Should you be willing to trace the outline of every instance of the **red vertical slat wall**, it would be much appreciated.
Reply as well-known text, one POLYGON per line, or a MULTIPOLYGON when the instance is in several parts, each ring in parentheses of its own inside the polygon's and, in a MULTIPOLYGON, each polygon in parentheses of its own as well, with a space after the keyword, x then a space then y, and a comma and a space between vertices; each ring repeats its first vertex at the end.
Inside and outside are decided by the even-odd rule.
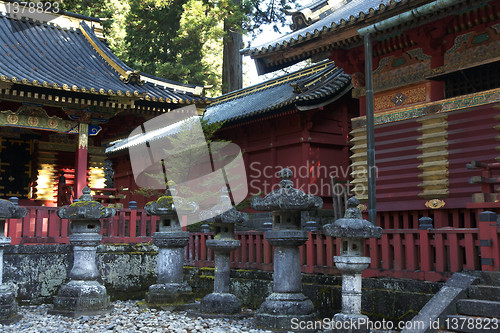
POLYGON ((460 111, 448 113, 448 132, 449 178, 450 182, 449 186, 450 194, 449 198, 443 200, 447 203, 447 207, 465 207, 465 204, 472 201, 472 194, 481 192, 481 184, 469 184, 468 180, 471 176, 480 175, 480 171, 476 170, 469 170, 464 166, 472 160, 484 162, 495 162, 495 157, 499 155, 495 148, 499 144, 495 139, 499 132, 493 128, 499 122, 493 118, 499 111, 492 104, 460 111))
POLYGON ((417 199, 420 189, 418 186, 420 179, 415 176, 419 174, 418 165, 421 164, 417 157, 421 152, 416 148, 421 143, 417 140, 421 133, 417 131, 419 124, 413 119, 375 126, 375 147, 377 154, 376 160, 377 176, 376 180, 377 200, 377 205, 381 205, 380 211, 391 211, 400 210, 405 201, 417 199), (384 204, 395 203, 393 209, 385 209, 384 204))

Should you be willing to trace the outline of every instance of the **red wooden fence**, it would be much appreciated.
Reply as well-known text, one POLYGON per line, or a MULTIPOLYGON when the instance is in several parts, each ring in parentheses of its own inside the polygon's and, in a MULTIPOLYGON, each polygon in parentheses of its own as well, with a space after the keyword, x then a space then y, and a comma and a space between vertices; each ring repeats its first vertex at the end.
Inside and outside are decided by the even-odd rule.
MULTIPOLYGON (((480 222, 477 217, 477 211, 463 209, 434 213, 436 229, 418 230, 418 218, 426 215, 414 212, 379 213, 378 222, 386 227, 381 239, 371 239, 365 242, 365 255, 372 257, 370 266, 363 275, 367 277, 378 277, 382 276, 434 281, 446 280, 452 273, 467 270, 500 270, 500 226, 493 222, 480 222)), ((19 220, 8 220, 6 232, 15 244, 68 243, 68 220, 59 219, 56 214, 57 208, 41 207, 28 207, 28 216, 19 220)), ((102 220, 103 243, 133 243, 148 242, 152 240, 152 234, 156 231, 158 218, 154 216, 147 216, 143 210, 120 209, 114 218, 102 220)), ((237 232, 235 238, 241 241, 241 247, 230 255, 232 268, 247 269, 257 269, 271 271, 273 267, 272 248, 265 239, 262 232, 237 232)), ((330 238, 321 233, 311 233, 309 240, 300 249, 303 272, 321 274, 340 274, 333 264, 333 256, 339 254, 340 240, 330 238)), ((212 238, 213 234, 191 233, 189 244, 186 248, 186 258, 187 264, 200 267, 213 266, 213 252, 205 246, 206 240, 212 238)))
MULTIPOLYGON (((11 244, 38 244, 43 243, 60 244, 62 243, 69 244, 68 234, 69 230, 69 220, 65 219, 61 219, 56 215, 57 207, 27 207, 29 213, 22 219, 11 219, 6 222, 6 235, 12 238, 11 244)), ((152 235, 156 230, 156 224, 159 218, 155 216, 148 216, 144 210, 140 210, 120 209, 113 218, 101 219, 102 227, 103 243, 135 243, 148 242, 152 239, 152 235)))

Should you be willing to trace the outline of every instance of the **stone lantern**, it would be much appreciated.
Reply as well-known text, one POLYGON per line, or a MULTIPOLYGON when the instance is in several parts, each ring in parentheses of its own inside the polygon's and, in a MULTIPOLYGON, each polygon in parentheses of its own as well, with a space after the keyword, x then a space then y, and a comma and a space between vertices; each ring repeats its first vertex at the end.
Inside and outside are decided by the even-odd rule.
POLYGON ((382 228, 376 226, 369 221, 362 218, 361 212, 358 208, 359 202, 355 197, 351 197, 347 203, 347 209, 343 218, 337 220, 333 223, 324 226, 324 231, 327 236, 341 238, 341 252, 340 256, 335 256, 334 261, 337 267, 342 273, 342 309, 341 313, 335 314, 333 318, 334 323, 341 322, 334 327, 343 327, 339 332, 369 332, 368 325, 368 317, 361 314, 361 302, 362 272, 370 265, 370 257, 364 257, 364 239, 371 238, 380 238, 382 234, 382 228))
POLYGON ((200 218, 214 224, 215 230, 214 239, 206 240, 206 246, 214 251, 215 270, 214 277, 214 291, 201 299, 200 306, 201 313, 224 314, 235 314, 241 311, 241 301, 234 295, 229 292, 230 286, 230 252, 240 247, 240 241, 234 239, 234 234, 235 224, 240 223, 246 220, 246 214, 237 211, 232 205, 226 188, 223 188, 218 203, 209 211, 204 211, 200 212, 200 218))
POLYGON ((257 197, 252 200, 252 207, 257 210, 272 212, 272 230, 265 231, 265 238, 273 246, 274 261, 273 292, 261 306, 256 317, 257 326, 279 330, 292 329, 292 319, 300 321, 311 321, 315 319, 315 312, 313 302, 301 293, 301 267, 299 246, 304 244, 308 239, 309 233, 301 228, 301 211, 318 209, 322 207, 322 199, 293 188, 293 183, 290 179, 293 175, 290 169, 285 168, 280 171, 281 179, 280 188, 270 193, 264 198, 257 197))
POLYGON ((12 289, 12 287, 6 284, 3 284, 3 249, 12 242, 11 241, 10 237, 5 237, 5 225, 6 219, 19 219, 26 216, 27 212, 26 208, 17 206, 17 198, 11 198, 12 202, 6 200, 0 199, 0 324, 10 324, 19 320, 21 317, 17 312, 16 291, 12 289))
POLYGON ((48 313, 76 317, 82 315, 96 315, 111 312, 110 298, 107 294, 105 287, 97 281, 100 275, 96 263, 97 246, 101 243, 102 237, 99 233, 101 229, 100 218, 109 218, 115 215, 115 209, 105 207, 100 203, 92 199, 90 187, 85 187, 82 191, 82 195, 78 201, 58 209, 57 214, 61 219, 70 219, 70 227, 71 233, 69 237, 70 243, 73 247, 74 257, 74 263, 69 275, 70 281, 62 286, 54 300, 54 307, 48 313))
POLYGON ((149 306, 173 306, 194 302, 194 295, 191 288, 187 283, 183 281, 184 253, 184 249, 189 241, 189 232, 183 231, 177 214, 192 214, 197 211, 198 207, 195 203, 183 202, 182 198, 176 198, 176 203, 181 203, 182 207, 175 207, 173 196, 177 196, 177 192, 173 185, 169 185, 169 188, 164 196, 159 197, 156 201, 148 202, 145 206, 145 210, 148 215, 156 215, 160 217, 159 227, 159 231, 153 234, 153 242, 159 248, 158 257, 158 275, 157 284, 149 286, 149 291, 146 295, 146 301, 149 306))

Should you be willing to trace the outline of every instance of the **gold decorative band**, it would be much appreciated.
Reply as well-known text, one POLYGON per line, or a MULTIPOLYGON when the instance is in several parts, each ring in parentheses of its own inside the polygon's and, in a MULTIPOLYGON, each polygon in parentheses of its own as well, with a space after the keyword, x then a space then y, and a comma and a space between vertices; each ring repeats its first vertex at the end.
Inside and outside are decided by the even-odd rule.
MULTIPOLYGON (((376 114, 375 113, 374 120, 375 125, 390 123, 420 117, 431 114, 438 113, 442 113, 464 109, 498 102, 500 101, 500 88, 490 90, 472 94, 442 100, 399 109, 392 111, 376 114)), ((353 128, 357 128, 366 126, 366 118, 364 115, 363 117, 353 118, 352 122, 353 128)))

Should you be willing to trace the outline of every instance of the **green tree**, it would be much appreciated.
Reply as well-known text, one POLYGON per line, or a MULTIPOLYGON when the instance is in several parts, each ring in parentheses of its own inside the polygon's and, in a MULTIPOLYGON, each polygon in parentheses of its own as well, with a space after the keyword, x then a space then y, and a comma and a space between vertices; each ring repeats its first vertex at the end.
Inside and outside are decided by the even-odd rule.
POLYGON ((130 0, 130 9, 127 19, 126 30, 127 34, 125 39, 129 65, 142 71, 180 82, 213 85, 220 88, 220 71, 221 61, 217 61, 217 57, 213 57, 219 47, 219 40, 222 35, 222 29, 218 9, 201 0, 166 0, 162 1, 152 0, 130 0))
POLYGON ((130 66, 141 71, 175 81, 214 86, 211 96, 241 88, 241 58, 239 51, 242 47, 242 34, 249 34, 253 36, 259 33, 264 24, 271 24, 276 31, 284 24, 286 16, 284 11, 295 6, 297 0, 91 0, 64 0, 61 9, 91 16, 110 19, 102 22, 111 48, 118 56, 130 66))
POLYGON ((93 17, 101 18, 104 31, 110 46, 116 55, 122 59, 126 59, 127 56, 124 43, 125 33, 125 18, 130 9, 128 1, 112 0, 65 0, 61 2, 60 7, 63 10, 93 17))

